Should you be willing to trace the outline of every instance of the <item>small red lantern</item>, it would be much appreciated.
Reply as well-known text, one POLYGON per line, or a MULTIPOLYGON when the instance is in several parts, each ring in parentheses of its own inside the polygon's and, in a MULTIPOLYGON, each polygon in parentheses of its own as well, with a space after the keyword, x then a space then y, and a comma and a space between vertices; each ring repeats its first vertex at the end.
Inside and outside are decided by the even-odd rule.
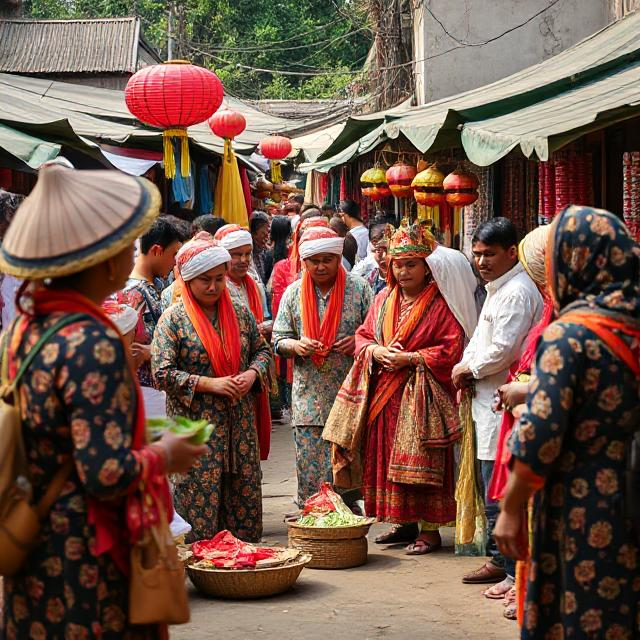
POLYGON ((214 134, 219 137, 228 139, 232 139, 241 134, 246 128, 246 119, 241 113, 236 111, 226 109, 215 112, 208 121, 209 126, 214 134))
POLYGON ((397 162, 386 171, 386 180, 393 195, 398 198, 408 198, 413 195, 412 182, 417 173, 415 167, 402 162, 397 162))
POLYGON ((447 203, 454 207, 463 207, 472 204, 478 199, 479 195, 477 190, 479 185, 478 178, 472 173, 456 170, 448 175, 443 182, 443 186, 447 203))
POLYGON ((165 173, 168 178, 175 177, 175 161, 173 151, 172 138, 181 139, 181 174, 186 177, 190 174, 188 139, 186 128, 207 120, 221 105, 224 94, 223 86, 217 75, 213 72, 181 60, 173 60, 163 64, 147 66, 138 71, 129 79, 125 91, 125 101, 130 112, 141 121, 149 125, 163 129, 165 173))
POLYGON ((271 180, 275 183, 282 183, 282 175, 279 161, 285 159, 292 151, 292 144, 289 138, 281 136, 270 136, 260 141, 260 151, 263 156, 270 160, 271 172, 271 180))

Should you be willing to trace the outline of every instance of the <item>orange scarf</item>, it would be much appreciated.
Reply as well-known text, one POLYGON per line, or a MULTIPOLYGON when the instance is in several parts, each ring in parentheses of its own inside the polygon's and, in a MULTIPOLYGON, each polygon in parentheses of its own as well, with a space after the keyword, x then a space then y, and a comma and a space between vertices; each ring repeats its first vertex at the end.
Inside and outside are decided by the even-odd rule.
POLYGON ((179 275, 178 279, 182 292, 182 300, 188 316, 209 357, 212 368, 216 377, 232 376, 238 374, 240 369, 240 353, 241 353, 239 324, 228 289, 225 289, 217 302, 219 333, 215 330, 213 325, 193 296, 190 288, 179 275))
POLYGON ((240 283, 232 279, 237 286, 241 286, 244 284, 247 294, 249 304, 249 308, 256 321, 257 324, 264 322, 264 314, 261 295, 257 284, 250 276, 246 275, 240 283))
MULTIPOLYGON (((418 324, 423 318, 439 290, 436 284, 432 281, 423 291, 415 301, 411 310, 401 323, 398 322, 401 299, 401 290, 399 285, 395 286, 388 295, 382 311, 382 345, 387 347, 392 346, 397 348, 404 349, 408 340, 418 324)), ((400 386, 406 381, 407 369, 389 373, 385 372, 380 375, 389 377, 388 384, 378 386, 383 391, 371 400, 367 421, 370 425, 377 417, 400 386)))
POLYGON ((345 271, 340 265, 336 278, 323 318, 320 324, 317 298, 313 281, 308 271, 303 272, 301 288, 301 314, 303 334, 311 339, 320 341, 324 347, 322 351, 312 355, 311 360, 319 368, 324 362, 335 342, 341 320, 345 292, 346 276, 345 271))

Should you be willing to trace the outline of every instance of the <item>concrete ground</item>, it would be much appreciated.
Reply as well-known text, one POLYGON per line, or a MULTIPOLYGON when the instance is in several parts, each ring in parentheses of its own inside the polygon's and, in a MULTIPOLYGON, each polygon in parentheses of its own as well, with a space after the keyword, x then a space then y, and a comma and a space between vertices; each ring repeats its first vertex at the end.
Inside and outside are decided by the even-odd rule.
MULTIPOLYGON (((289 640, 439 639, 515 640, 518 636, 516 622, 503 619, 501 602, 488 600, 481 595, 482 586, 463 585, 459 578, 467 571, 478 567, 481 559, 454 557, 452 530, 443 530, 444 548, 432 554, 416 557, 405 556, 402 546, 382 547, 373 543, 373 538, 384 529, 384 525, 374 525, 369 536, 369 562, 360 568, 336 571, 304 569, 293 590, 280 596, 263 600, 231 601, 208 599, 198 594, 189 582, 192 622, 171 629, 172 640, 256 640, 289 640)), ((287 534, 282 514, 294 510, 292 499, 296 491, 295 466, 290 425, 274 425, 270 459, 264 465, 264 540, 269 543, 287 543, 287 534)))

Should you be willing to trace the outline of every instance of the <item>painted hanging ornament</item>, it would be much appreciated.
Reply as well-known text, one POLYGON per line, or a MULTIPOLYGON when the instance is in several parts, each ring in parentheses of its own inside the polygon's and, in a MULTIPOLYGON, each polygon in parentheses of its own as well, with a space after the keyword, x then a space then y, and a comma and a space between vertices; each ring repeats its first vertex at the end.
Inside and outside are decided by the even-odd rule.
POLYGON ((390 196, 391 192, 386 180, 386 175, 384 170, 378 166, 365 170, 360 179, 361 191, 362 195, 374 201, 378 201, 390 196))
POLYGON ((473 173, 457 170, 448 175, 443 182, 443 186, 447 203, 454 207, 463 207, 474 203, 479 197, 478 190, 479 182, 477 177, 473 173))
POLYGON ((215 135, 224 139, 232 139, 243 133, 247 125, 245 117, 239 112, 225 109, 218 111, 211 116, 208 121, 209 127, 215 135))
POLYGON ((386 180, 392 195, 398 198, 410 198, 413 194, 412 182, 416 175, 416 168, 401 161, 391 166, 386 172, 386 180))
POLYGON ((290 139, 283 136, 270 136, 263 139, 260 143, 260 151, 263 156, 270 160, 271 180, 274 184, 280 183, 283 181, 280 161, 288 157, 291 153, 293 148, 290 139))
POLYGON ((143 123, 163 130, 164 164, 166 177, 174 178, 176 174, 176 164, 173 145, 174 140, 180 140, 180 170, 183 177, 190 176, 190 163, 187 127, 204 122, 221 106, 224 95, 223 84, 215 73, 185 61, 173 60, 162 64, 147 66, 137 72, 129 79, 125 91, 125 101, 130 112, 143 123))
POLYGON ((438 206, 445 201, 445 197, 443 183, 445 176, 435 165, 432 165, 416 175, 412 181, 413 193, 415 199, 418 205, 422 205, 432 207, 438 206))

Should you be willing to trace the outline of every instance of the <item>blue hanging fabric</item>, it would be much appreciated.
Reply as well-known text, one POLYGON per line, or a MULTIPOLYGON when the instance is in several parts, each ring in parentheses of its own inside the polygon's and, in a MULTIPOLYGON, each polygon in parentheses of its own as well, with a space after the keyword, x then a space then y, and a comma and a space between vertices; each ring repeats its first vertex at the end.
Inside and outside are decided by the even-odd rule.
MULTIPOLYGON (((172 191, 173 201, 179 203, 182 207, 193 198, 193 171, 191 176, 184 178, 179 170, 177 171, 174 178, 172 180, 172 191)), ((176 158, 176 165, 180 167, 180 162, 181 150, 179 145, 174 145, 174 149, 176 158)))
POLYGON ((213 186, 210 178, 209 165, 204 164, 199 167, 197 174, 197 211, 200 215, 212 213, 213 207, 213 186))

